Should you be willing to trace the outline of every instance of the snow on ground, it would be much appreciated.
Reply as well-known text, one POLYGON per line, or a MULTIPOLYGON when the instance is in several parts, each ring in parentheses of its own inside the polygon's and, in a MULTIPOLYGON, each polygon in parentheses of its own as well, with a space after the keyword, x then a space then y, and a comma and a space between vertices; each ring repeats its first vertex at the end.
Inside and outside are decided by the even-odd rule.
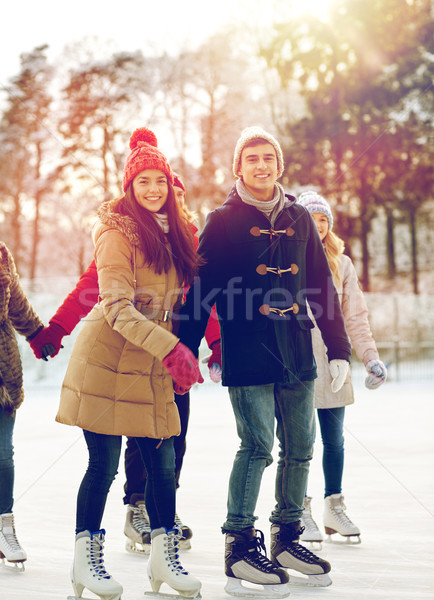
MULTIPOLYGON (((433 552, 434 527, 433 434, 434 407, 431 382, 388 383, 375 392, 357 386, 357 403, 346 411, 346 464, 344 490, 349 514, 362 530, 362 545, 324 543, 321 555, 331 561, 333 584, 330 588, 292 588, 291 597, 356 600, 432 600, 434 596, 433 552)), ((65 599, 72 591, 68 576, 73 552, 76 493, 85 469, 87 454, 80 430, 54 422, 63 370, 54 360, 50 363, 37 362, 37 369, 27 378, 25 403, 18 413, 15 436, 16 479, 15 509, 18 536, 29 557, 23 574, 0 568, 0 596, 6 600, 34 600, 65 599), (47 373, 52 373, 52 383, 47 382, 47 373)), ((182 552, 182 563, 201 579, 203 600, 221 600, 225 599, 223 566, 224 538, 219 529, 224 520, 228 476, 238 443, 227 389, 208 382, 193 389, 188 445, 178 496, 178 513, 194 532, 191 550, 182 552)), ((103 524, 107 531, 106 567, 124 587, 123 600, 139 600, 150 587, 146 574, 146 557, 127 553, 124 548, 123 526, 126 512, 122 502, 124 475, 122 463, 109 496, 103 524)), ((259 528, 263 529, 268 546, 269 536, 268 515, 273 505, 275 463, 266 470, 257 509, 259 528)), ((313 497, 314 515, 321 526, 323 480, 321 469, 320 444, 317 445, 311 469, 309 492, 313 497)))

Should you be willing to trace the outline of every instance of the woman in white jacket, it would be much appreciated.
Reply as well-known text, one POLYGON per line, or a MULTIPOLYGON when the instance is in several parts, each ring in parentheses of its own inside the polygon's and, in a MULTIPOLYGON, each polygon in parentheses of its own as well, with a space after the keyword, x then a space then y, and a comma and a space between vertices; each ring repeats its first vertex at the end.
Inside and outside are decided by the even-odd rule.
MULTIPOLYGON (((325 532, 329 535, 337 533, 356 543, 360 543, 360 530, 345 513, 344 498, 342 494, 342 481, 344 462, 344 446, 343 425, 346 405, 354 403, 354 394, 350 372, 342 388, 337 393, 332 390, 332 379, 329 371, 326 350, 319 330, 316 325, 312 333, 314 355, 317 363, 318 377, 315 382, 315 400, 323 445, 323 469, 325 484, 323 521, 325 532)), ((315 192, 309 191, 301 194, 299 201, 310 213, 315 223, 327 256, 335 285, 339 295, 348 335, 357 356, 364 364, 368 374, 365 384, 368 389, 375 389, 386 381, 387 371, 379 356, 369 323, 367 306, 358 279, 355 268, 350 258, 343 254, 345 242, 333 232, 333 217, 330 206, 324 198, 315 192)), ((305 507, 302 521, 305 529, 301 537, 303 541, 322 542, 322 535, 312 517, 311 508, 311 497, 306 495, 304 503, 305 507)))

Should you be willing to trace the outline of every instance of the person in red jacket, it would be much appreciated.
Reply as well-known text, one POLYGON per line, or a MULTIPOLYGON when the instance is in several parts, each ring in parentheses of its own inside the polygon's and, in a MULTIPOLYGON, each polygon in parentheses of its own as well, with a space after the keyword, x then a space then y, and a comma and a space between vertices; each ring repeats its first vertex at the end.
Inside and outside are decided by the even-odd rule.
MULTIPOLYGON (((31 340, 30 344, 36 357, 45 359, 49 356, 54 357, 60 352, 63 337, 72 333, 79 321, 87 315, 98 300, 99 292, 97 271, 95 261, 92 261, 85 272, 81 276, 74 289, 67 297, 50 320, 49 325, 31 340)), ((147 474, 137 444, 133 438, 127 438, 125 454, 125 468, 126 480, 124 486, 124 504, 128 506, 124 531, 127 538, 126 549, 131 552, 148 553, 150 549, 150 526, 144 498, 144 491, 147 474)), ((175 475, 177 489, 179 486, 180 474, 186 449, 186 437, 188 426, 190 407, 189 393, 182 395, 175 393, 175 402, 178 408, 181 425, 181 434, 174 438, 175 456, 175 475)), ((214 306, 205 333, 205 337, 211 353, 208 363, 211 378, 216 382, 220 381, 221 363, 221 345, 219 324, 214 306)), ((180 204, 194 234, 196 249, 198 245, 197 227, 193 224, 194 214, 189 211, 185 204, 185 186, 179 175, 174 174, 174 188, 176 198, 180 204)), ((174 517, 183 534, 179 545, 185 549, 191 548, 190 540, 193 534, 191 528, 183 524, 178 515, 174 517)), ((188 290, 187 286, 184 291, 184 297, 188 290)))

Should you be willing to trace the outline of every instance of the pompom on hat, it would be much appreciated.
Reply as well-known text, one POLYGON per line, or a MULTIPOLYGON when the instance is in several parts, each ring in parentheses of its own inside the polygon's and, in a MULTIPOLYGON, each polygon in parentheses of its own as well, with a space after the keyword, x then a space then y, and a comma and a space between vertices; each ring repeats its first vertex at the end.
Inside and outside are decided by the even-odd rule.
POLYGON ((239 168, 243 149, 253 141, 260 140, 262 139, 271 144, 276 149, 278 177, 282 175, 284 168, 283 154, 279 142, 274 137, 259 126, 251 126, 243 130, 236 144, 234 153, 233 166, 233 174, 238 177, 237 173, 239 168))
POLYGON ((174 177, 170 166, 166 158, 158 149, 158 143, 155 134, 147 128, 143 127, 135 130, 131 135, 129 145, 131 152, 127 158, 124 166, 123 189, 125 191, 131 181, 142 171, 149 169, 154 169, 162 171, 167 177, 170 183, 173 185, 174 177))
POLYGON ((298 200, 299 204, 303 206, 307 209, 309 213, 320 213, 324 214, 327 218, 329 222, 329 230, 332 231, 333 225, 333 215, 329 203, 320 195, 314 191, 307 191, 300 194, 298 200))

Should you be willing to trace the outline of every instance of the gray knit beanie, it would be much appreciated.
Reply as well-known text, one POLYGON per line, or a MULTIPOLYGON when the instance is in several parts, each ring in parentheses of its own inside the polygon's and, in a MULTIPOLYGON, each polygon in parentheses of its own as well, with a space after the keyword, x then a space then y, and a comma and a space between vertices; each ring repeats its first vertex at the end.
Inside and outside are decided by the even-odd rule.
POLYGON ((270 143, 275 148, 277 159, 278 178, 282 175, 284 167, 283 154, 279 143, 274 137, 259 126, 251 126, 243 130, 240 137, 237 142, 235 147, 233 165, 233 172, 236 178, 238 177, 237 172, 239 168, 242 151, 247 144, 258 139, 263 139, 270 143))
POLYGON ((298 199, 299 204, 303 206, 311 213, 323 213, 328 218, 329 224, 329 230, 331 231, 333 227, 333 217, 331 209, 329 203, 320 195, 314 191, 308 191, 301 193, 298 199))

